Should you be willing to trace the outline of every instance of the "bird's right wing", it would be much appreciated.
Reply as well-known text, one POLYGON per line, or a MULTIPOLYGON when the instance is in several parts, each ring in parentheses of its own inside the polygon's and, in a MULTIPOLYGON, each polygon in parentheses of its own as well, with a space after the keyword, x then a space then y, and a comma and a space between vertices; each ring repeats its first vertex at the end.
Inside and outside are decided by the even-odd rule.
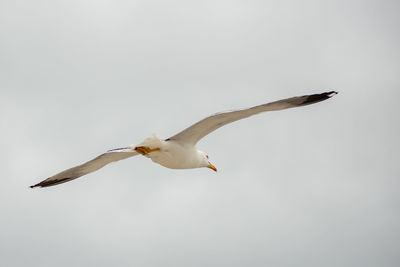
POLYGON ((81 165, 73 167, 69 169, 63 171, 53 176, 48 178, 37 184, 30 186, 31 188, 38 187, 46 187, 55 185, 67 182, 97 170, 112 162, 118 161, 130 157, 134 156, 138 154, 137 152, 133 150, 133 147, 126 147, 124 148, 112 149, 101 155, 81 165))
POLYGON ((256 106, 249 108, 214 114, 204 119, 185 129, 179 133, 167 139, 168 140, 173 140, 179 142, 188 143, 194 145, 203 137, 221 127, 229 123, 257 114, 268 111, 280 110, 290 108, 312 104, 325 100, 337 94, 338 93, 334 91, 324 93, 294 97, 276 101, 256 106))

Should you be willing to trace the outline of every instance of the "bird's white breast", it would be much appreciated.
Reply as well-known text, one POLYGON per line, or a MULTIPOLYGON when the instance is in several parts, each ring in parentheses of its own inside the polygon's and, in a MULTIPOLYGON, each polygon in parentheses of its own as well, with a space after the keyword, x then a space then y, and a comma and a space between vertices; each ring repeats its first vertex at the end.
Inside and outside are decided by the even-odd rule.
POLYGON ((145 156, 149 158, 154 162, 157 163, 165 167, 173 169, 179 169, 198 168, 200 164, 200 160, 198 152, 196 148, 192 145, 182 144, 178 142, 172 141, 165 141, 161 140, 156 136, 154 135, 148 138, 147 138, 141 143, 137 146, 146 146, 152 149, 155 148, 160 148, 160 151, 155 151, 150 153, 145 156))

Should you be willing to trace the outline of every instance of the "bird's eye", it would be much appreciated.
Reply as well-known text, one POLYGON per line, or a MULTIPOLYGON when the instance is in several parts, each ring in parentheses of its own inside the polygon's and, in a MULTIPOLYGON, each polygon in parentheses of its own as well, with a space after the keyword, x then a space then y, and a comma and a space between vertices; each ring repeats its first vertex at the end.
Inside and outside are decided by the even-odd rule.
POLYGON ((207 160, 209 157, 207 154, 206 156, 207 160))

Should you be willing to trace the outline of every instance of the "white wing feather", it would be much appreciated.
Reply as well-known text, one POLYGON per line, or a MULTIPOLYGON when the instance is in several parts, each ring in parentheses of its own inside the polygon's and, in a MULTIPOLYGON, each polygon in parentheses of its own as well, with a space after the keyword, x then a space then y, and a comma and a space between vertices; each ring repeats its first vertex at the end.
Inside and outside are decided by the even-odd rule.
POLYGON ((168 140, 173 140, 179 142, 195 145, 200 139, 219 128, 229 123, 257 114, 268 111, 280 110, 290 108, 312 104, 325 100, 338 93, 334 91, 318 94, 308 95, 289 98, 249 108, 215 114, 208 117, 187 128, 179 133, 167 139, 168 140))
POLYGON ((122 148, 110 150, 103 154, 81 165, 70 168, 59 173, 46 179, 39 183, 30 187, 44 187, 51 186, 67 182, 97 170, 112 162, 118 161, 130 157, 134 156, 138 154, 136 151, 132 151, 132 147, 125 147, 127 148, 122 148))

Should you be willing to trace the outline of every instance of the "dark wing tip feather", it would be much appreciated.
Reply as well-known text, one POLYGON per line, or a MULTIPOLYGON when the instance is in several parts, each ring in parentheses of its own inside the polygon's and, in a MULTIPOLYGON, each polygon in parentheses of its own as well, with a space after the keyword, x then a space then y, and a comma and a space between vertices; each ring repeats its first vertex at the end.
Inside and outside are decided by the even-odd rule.
POLYGON ((30 186, 30 188, 41 187, 46 187, 55 185, 67 182, 68 181, 74 179, 74 177, 66 177, 68 178, 64 178, 55 180, 51 180, 49 181, 45 180, 37 184, 30 186))
POLYGON ((319 94, 315 94, 307 96, 306 97, 304 101, 299 105, 307 105, 315 103, 322 101, 323 101, 330 98, 335 95, 339 93, 335 91, 329 91, 331 92, 326 92, 319 94))
POLYGON ((30 188, 41 187, 42 185, 41 186, 42 182, 38 183, 34 185, 31 185, 30 188))

